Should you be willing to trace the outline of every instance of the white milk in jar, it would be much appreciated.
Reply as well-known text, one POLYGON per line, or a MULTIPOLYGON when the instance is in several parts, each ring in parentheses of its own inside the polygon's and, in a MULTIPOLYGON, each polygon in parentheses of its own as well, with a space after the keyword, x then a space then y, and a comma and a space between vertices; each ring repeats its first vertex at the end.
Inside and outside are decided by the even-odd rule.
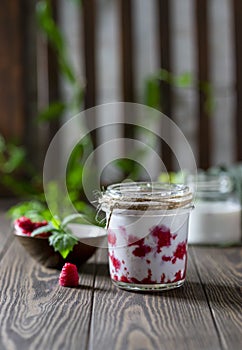
POLYGON ((234 191, 233 184, 230 178, 226 175, 220 175, 198 174, 196 182, 190 183, 191 187, 193 187, 195 194, 195 208, 191 214, 189 231, 188 242, 192 244, 233 244, 241 242, 241 206, 238 197, 234 191))

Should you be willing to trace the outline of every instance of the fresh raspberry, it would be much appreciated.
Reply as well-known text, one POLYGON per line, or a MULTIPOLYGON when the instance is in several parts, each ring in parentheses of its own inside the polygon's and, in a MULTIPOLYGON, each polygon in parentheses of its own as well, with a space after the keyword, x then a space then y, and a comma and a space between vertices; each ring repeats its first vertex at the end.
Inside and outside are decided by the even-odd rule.
MULTIPOLYGON (((14 226, 17 232, 30 236, 31 236, 31 233, 36 229, 40 227, 42 227, 48 224, 49 223, 47 221, 37 222, 30 221, 32 220, 28 218, 23 216, 16 220, 15 219, 14 226)), ((51 234, 49 232, 45 232, 43 233, 38 235, 35 237, 40 237, 45 238, 43 237, 47 237, 51 234)))
POLYGON ((16 220, 15 219, 14 225, 16 229, 20 229, 21 233, 25 234, 30 236, 32 231, 33 231, 34 227, 33 222, 28 218, 23 216, 16 220))
POLYGON ((77 269, 76 265, 69 263, 65 263, 65 264, 63 267, 59 277, 59 284, 60 286, 69 287, 77 287, 79 283, 79 278, 77 269))

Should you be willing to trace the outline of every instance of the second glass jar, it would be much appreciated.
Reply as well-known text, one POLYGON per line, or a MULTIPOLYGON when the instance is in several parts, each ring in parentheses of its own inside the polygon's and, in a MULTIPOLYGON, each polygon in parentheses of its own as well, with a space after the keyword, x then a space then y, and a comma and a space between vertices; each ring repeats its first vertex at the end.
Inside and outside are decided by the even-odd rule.
POLYGON ((232 179, 227 174, 219 174, 199 173, 196 177, 191 175, 188 178, 187 182, 194 194, 195 202, 195 209, 191 215, 188 242, 192 244, 221 245, 229 245, 236 244, 241 242, 241 207, 238 195, 235 191, 232 179))

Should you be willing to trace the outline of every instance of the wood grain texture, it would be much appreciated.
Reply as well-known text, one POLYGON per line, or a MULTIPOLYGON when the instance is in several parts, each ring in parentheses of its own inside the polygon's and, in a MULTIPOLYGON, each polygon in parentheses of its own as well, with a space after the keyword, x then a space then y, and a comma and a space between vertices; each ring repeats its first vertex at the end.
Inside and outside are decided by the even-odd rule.
POLYGON ((5 254, 6 250, 11 242, 11 238, 10 240, 9 238, 11 234, 11 229, 10 220, 7 216, 6 213, 8 209, 12 206, 16 204, 16 200, 14 199, 10 199, 6 200, 0 200, 0 262, 2 257, 5 254))
MULTIPOLYGON (((186 284, 178 289, 161 293, 135 293, 123 291, 112 285, 109 275, 106 249, 99 250, 96 255, 80 269, 80 284, 78 288, 63 288, 58 285, 59 271, 45 268, 35 262, 9 233, 8 244, 4 246, 5 251, 0 254, 0 350, 7 350, 29 350, 85 349, 94 350, 105 349, 109 350, 136 349, 203 350, 207 349, 222 350, 229 349, 240 350, 242 342, 241 332, 242 326, 241 306, 242 302, 241 290, 242 272, 242 247, 224 248, 190 247, 186 284)), ((1 227, 9 227, 9 223, 1 218, 1 227)))
POLYGON ((1 221, 0 230, 0 261, 10 243, 9 237, 10 237, 11 232, 10 221, 6 219, 6 214, 0 211, 0 223, 1 221))
POLYGON ((242 346, 242 248, 235 247, 223 249, 215 248, 197 248, 192 251, 195 259, 200 280, 201 280, 208 302, 212 312, 213 318, 217 328, 221 344, 223 349, 228 349, 239 350, 242 346))
POLYGON ((186 349, 220 349, 219 341, 210 311, 206 299, 204 292, 200 284, 194 265, 194 261, 191 258, 188 267, 188 271, 187 282, 182 288, 168 292, 147 294, 149 293, 134 293, 123 291, 112 285, 108 272, 106 253, 104 250, 104 256, 99 257, 99 264, 97 268, 97 274, 95 282, 95 289, 92 320, 91 327, 89 349, 186 349))
POLYGON ((4 256, 0 264, 0 338, 0 350, 18 349, 43 349, 47 350, 62 349, 85 349, 87 343, 92 301, 94 264, 90 268, 87 263, 81 272, 80 288, 63 288, 58 285, 59 272, 55 270, 47 269, 37 264, 32 258, 28 257, 22 247, 14 240, 8 251, 4 256))

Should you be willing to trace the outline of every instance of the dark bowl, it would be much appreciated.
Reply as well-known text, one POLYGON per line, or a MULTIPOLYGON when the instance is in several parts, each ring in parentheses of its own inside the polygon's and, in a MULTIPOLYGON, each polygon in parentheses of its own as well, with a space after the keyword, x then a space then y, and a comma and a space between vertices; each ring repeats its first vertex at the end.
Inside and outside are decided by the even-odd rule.
POLYGON ((95 252, 98 247, 102 247, 106 246, 106 231, 98 226, 88 225, 72 224, 69 225, 73 232, 73 233, 79 240, 72 250, 65 259, 61 255, 59 252, 55 252, 52 246, 49 245, 48 238, 43 238, 33 237, 17 233, 18 232, 14 231, 15 236, 21 244, 32 257, 41 264, 46 267, 53 268, 61 269, 66 262, 74 263, 78 268, 91 257, 95 252))

